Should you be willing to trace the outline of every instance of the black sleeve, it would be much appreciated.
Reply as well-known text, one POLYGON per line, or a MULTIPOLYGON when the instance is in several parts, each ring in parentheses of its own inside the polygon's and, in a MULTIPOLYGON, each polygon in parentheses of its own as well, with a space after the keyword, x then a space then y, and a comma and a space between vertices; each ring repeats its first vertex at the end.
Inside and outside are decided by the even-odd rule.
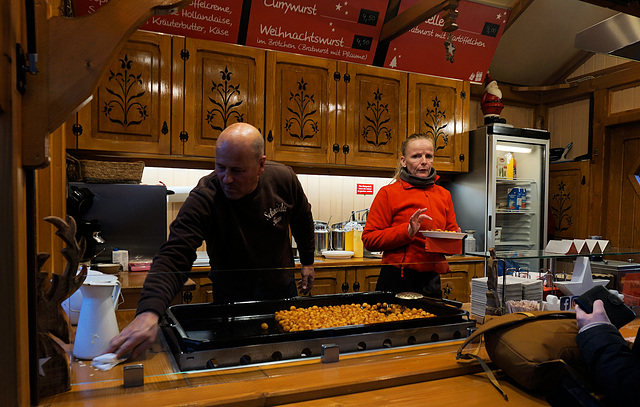
POLYGON ((298 179, 291 169, 292 181, 292 192, 294 200, 294 205, 292 214, 291 225, 290 225, 293 237, 295 238, 302 265, 312 265, 314 262, 314 253, 315 247, 313 218, 310 204, 298 179))
POLYGON ((618 330, 613 325, 607 324, 595 326, 578 334, 577 341, 594 381, 600 385, 609 402, 615 405, 634 405, 637 401, 637 387, 640 383, 640 362, 618 330))
POLYGON ((204 239, 204 233, 203 229, 209 216, 206 201, 203 196, 192 191, 181 208, 175 220, 171 223, 169 238, 162 246, 154 258, 148 275, 145 280, 138 305, 136 315, 146 311, 152 311, 162 316, 171 302, 180 291, 187 280, 193 264, 196 258, 196 251, 204 239))

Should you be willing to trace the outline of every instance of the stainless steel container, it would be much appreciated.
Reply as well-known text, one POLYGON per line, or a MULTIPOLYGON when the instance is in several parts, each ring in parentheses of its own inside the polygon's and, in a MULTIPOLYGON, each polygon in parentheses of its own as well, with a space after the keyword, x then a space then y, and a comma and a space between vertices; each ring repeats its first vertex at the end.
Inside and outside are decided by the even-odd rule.
POLYGON ((339 251, 345 250, 345 234, 346 232, 342 229, 332 229, 330 233, 331 237, 330 245, 333 251, 334 250, 341 250, 339 251))
POLYGON ((314 221, 314 226, 315 248, 315 255, 319 256, 322 255, 322 251, 329 249, 329 231, 327 226, 327 222, 319 221, 314 221))

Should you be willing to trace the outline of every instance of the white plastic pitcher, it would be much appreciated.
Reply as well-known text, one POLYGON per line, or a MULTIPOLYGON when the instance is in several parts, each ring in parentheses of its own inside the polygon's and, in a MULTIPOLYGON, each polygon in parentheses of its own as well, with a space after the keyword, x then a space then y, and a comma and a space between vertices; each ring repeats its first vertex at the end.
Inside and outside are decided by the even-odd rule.
POLYGON ((109 282, 101 281, 85 281, 81 288, 83 297, 73 349, 74 356, 80 359, 92 359, 105 353, 111 339, 119 333, 115 312, 120 291, 120 284, 118 280, 109 282), (114 295, 114 288, 118 292, 114 295))
MULTIPOLYGON (((68 298, 62 302, 62 307, 67 314, 72 325, 77 325, 83 299, 82 290, 78 289, 68 298)), ((95 270, 88 270, 85 282, 95 281, 112 282, 118 281, 118 277, 114 275, 105 274, 95 270)), ((117 311, 119 303, 120 290, 116 284, 113 287, 112 297, 114 301, 114 307, 117 311)))

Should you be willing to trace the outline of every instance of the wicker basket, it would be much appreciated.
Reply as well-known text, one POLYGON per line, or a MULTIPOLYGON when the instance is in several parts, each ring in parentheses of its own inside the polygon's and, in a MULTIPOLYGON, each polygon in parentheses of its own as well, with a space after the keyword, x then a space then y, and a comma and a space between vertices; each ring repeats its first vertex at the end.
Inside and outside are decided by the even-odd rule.
POLYGON ((144 162, 140 161, 136 162, 116 162, 88 160, 79 160, 67 155, 67 165, 66 167, 68 180, 91 183, 112 183, 139 184, 141 180, 144 168, 144 162))

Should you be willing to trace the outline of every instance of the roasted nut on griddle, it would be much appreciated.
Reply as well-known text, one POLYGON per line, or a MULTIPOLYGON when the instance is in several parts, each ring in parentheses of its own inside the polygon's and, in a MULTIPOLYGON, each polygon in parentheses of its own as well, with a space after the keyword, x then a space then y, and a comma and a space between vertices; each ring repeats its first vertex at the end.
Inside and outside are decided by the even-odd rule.
POLYGON ((409 308, 395 304, 379 303, 372 306, 364 302, 363 304, 348 304, 322 307, 314 306, 307 308, 297 308, 293 306, 288 310, 279 311, 275 313, 275 318, 284 332, 290 332, 346 326, 378 323, 435 317, 435 315, 421 309, 409 308))
POLYGON ((269 327, 267 323, 262 323, 261 325, 261 329, 266 331, 266 329, 267 331, 269 327))

